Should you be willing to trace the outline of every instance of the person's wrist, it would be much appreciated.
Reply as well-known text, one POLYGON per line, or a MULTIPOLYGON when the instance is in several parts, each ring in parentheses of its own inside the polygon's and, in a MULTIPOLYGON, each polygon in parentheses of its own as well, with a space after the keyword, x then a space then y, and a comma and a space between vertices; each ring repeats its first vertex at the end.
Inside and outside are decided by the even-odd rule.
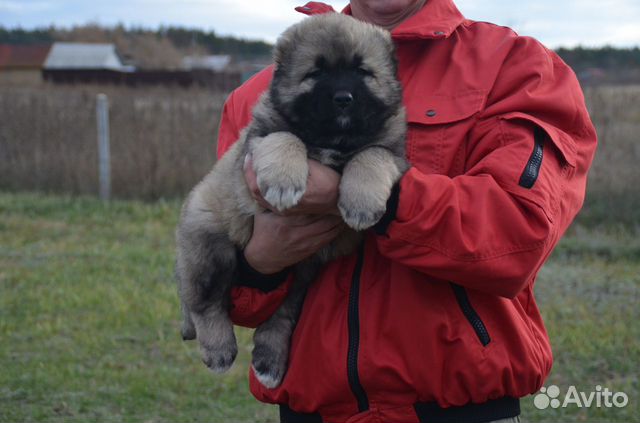
POLYGON ((272 275, 283 271, 286 267, 279 267, 275 265, 268 260, 263 260, 259 254, 254 253, 253 248, 252 250, 248 244, 243 253, 244 259, 249 266, 254 270, 259 273, 265 275, 272 275))
POLYGON ((384 214, 376 224, 372 228, 376 234, 381 235, 385 235, 392 221, 396 219, 397 211, 399 205, 400 189, 400 180, 392 187, 391 192, 386 204, 386 210, 384 214))
POLYGON ((262 273, 250 265, 245 256, 244 251, 238 249, 238 285, 241 286, 259 289, 264 292, 270 292, 279 287, 286 279, 289 273, 289 269, 286 268, 278 272, 270 274, 262 273))

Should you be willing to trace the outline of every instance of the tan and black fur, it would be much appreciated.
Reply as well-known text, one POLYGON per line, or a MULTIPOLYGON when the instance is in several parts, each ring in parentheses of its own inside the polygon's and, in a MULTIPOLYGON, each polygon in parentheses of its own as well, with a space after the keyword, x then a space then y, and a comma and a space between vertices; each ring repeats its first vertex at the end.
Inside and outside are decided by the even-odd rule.
POLYGON ((344 220, 349 227, 330 244, 310 258, 294 266, 295 281, 290 293, 275 314, 255 331, 252 365, 259 381, 269 388, 280 385, 286 371, 290 338, 299 314, 308 285, 314 280, 320 267, 329 260, 352 253, 361 241, 360 231, 373 226, 384 213, 391 189, 407 168, 404 150, 406 127, 400 84, 397 80, 393 45, 388 32, 344 15, 333 13, 308 18, 286 30, 276 44, 274 77, 269 89, 254 107, 252 123, 242 131, 240 138, 189 195, 184 205, 177 231, 177 276, 184 320, 182 331, 184 339, 198 338, 205 364, 216 372, 226 371, 235 359, 237 348, 232 325, 228 315, 231 288, 237 277, 237 257, 252 236, 253 215, 263 211, 252 198, 244 180, 243 163, 250 153, 260 190, 266 200, 278 210, 285 210, 297 204, 305 191, 308 174, 307 159, 314 159, 341 172, 338 206, 344 220))

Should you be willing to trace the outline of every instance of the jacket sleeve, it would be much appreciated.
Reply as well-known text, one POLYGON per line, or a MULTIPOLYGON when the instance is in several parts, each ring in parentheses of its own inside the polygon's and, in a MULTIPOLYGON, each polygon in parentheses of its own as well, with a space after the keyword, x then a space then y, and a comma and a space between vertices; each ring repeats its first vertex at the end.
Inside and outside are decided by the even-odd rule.
POLYGON ((468 134, 465 174, 451 178, 444 175, 422 173, 413 166, 401 179, 394 218, 377 241, 380 252, 393 260, 436 278, 453 282, 472 289, 510 298, 515 297, 533 278, 583 204, 587 173, 595 151, 596 135, 584 103, 583 95, 573 72, 554 54, 533 40, 521 37, 507 56, 473 128, 468 134))
MULTIPOLYGON (((239 260, 241 269, 239 273, 241 278, 233 288, 231 295, 232 299, 230 313, 230 317, 235 324, 248 327, 256 327, 269 318, 279 306, 287 295, 292 279, 291 274, 282 274, 276 275, 277 281, 272 278, 263 278, 256 274, 254 270, 249 268, 247 263, 239 260)), ((217 155, 219 159, 239 137, 239 131, 246 125, 242 121, 248 121, 246 110, 239 110, 235 104, 235 92, 233 92, 225 103, 219 127, 217 150, 217 155)))

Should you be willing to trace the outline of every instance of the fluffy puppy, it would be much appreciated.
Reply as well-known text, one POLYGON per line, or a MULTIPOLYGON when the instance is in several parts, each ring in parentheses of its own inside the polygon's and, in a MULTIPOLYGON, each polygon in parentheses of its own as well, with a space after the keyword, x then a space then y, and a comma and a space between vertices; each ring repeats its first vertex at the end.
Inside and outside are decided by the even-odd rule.
POLYGON ((393 44, 387 31, 340 14, 331 13, 307 18, 284 32, 275 45, 275 72, 269 89, 254 107, 251 124, 242 131, 239 139, 189 195, 183 207, 177 231, 177 255, 176 272, 184 319, 182 334, 185 339, 198 339, 205 364, 216 372, 226 371, 235 359, 237 347, 232 325, 228 315, 231 288, 237 278, 237 258, 252 236, 253 215, 264 211, 252 198, 244 179, 243 166, 246 154, 250 154, 261 193, 272 206, 281 211, 296 205, 305 192, 308 175, 308 159, 314 159, 341 172, 338 207, 348 228, 331 243, 313 256, 294 266, 295 282, 281 307, 255 331, 252 365, 258 380, 269 389, 279 385, 286 371, 290 339, 308 287, 324 263, 337 257, 352 253, 361 241, 361 231, 374 225, 384 213, 392 187, 407 169, 404 150, 406 127, 400 84, 397 79, 393 44))

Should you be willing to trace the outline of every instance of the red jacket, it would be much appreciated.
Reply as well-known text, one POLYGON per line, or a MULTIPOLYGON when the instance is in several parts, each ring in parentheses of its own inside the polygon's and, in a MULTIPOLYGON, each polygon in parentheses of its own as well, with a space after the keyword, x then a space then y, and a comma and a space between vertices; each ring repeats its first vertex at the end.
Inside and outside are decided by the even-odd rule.
MULTIPOLYGON (((309 291, 293 337, 288 371, 280 387, 271 390, 264 387, 250 374, 250 391, 262 402, 286 404, 296 412, 318 412, 325 421, 416 421, 415 402, 436 402, 441 407, 459 406, 508 396, 518 398, 538 391, 549 373, 553 361, 548 337, 532 291, 537 273, 581 207, 585 191, 587 172, 596 148, 596 138, 575 73, 554 54, 533 39, 519 36, 508 28, 465 19, 450 0, 429 0, 423 9, 393 30, 409 125, 406 152, 412 166, 401 180, 397 214, 384 235, 368 234, 363 252, 330 263, 309 291)), ((251 119, 251 109, 270 82, 272 69, 268 68, 233 92, 226 102, 219 133, 218 153, 224 153, 251 119)), ((234 287, 232 317, 236 324, 253 327, 261 323, 278 307, 290 283, 286 283, 269 293, 246 287, 234 287)), ((310 2, 311 13, 326 6, 310 2)))

